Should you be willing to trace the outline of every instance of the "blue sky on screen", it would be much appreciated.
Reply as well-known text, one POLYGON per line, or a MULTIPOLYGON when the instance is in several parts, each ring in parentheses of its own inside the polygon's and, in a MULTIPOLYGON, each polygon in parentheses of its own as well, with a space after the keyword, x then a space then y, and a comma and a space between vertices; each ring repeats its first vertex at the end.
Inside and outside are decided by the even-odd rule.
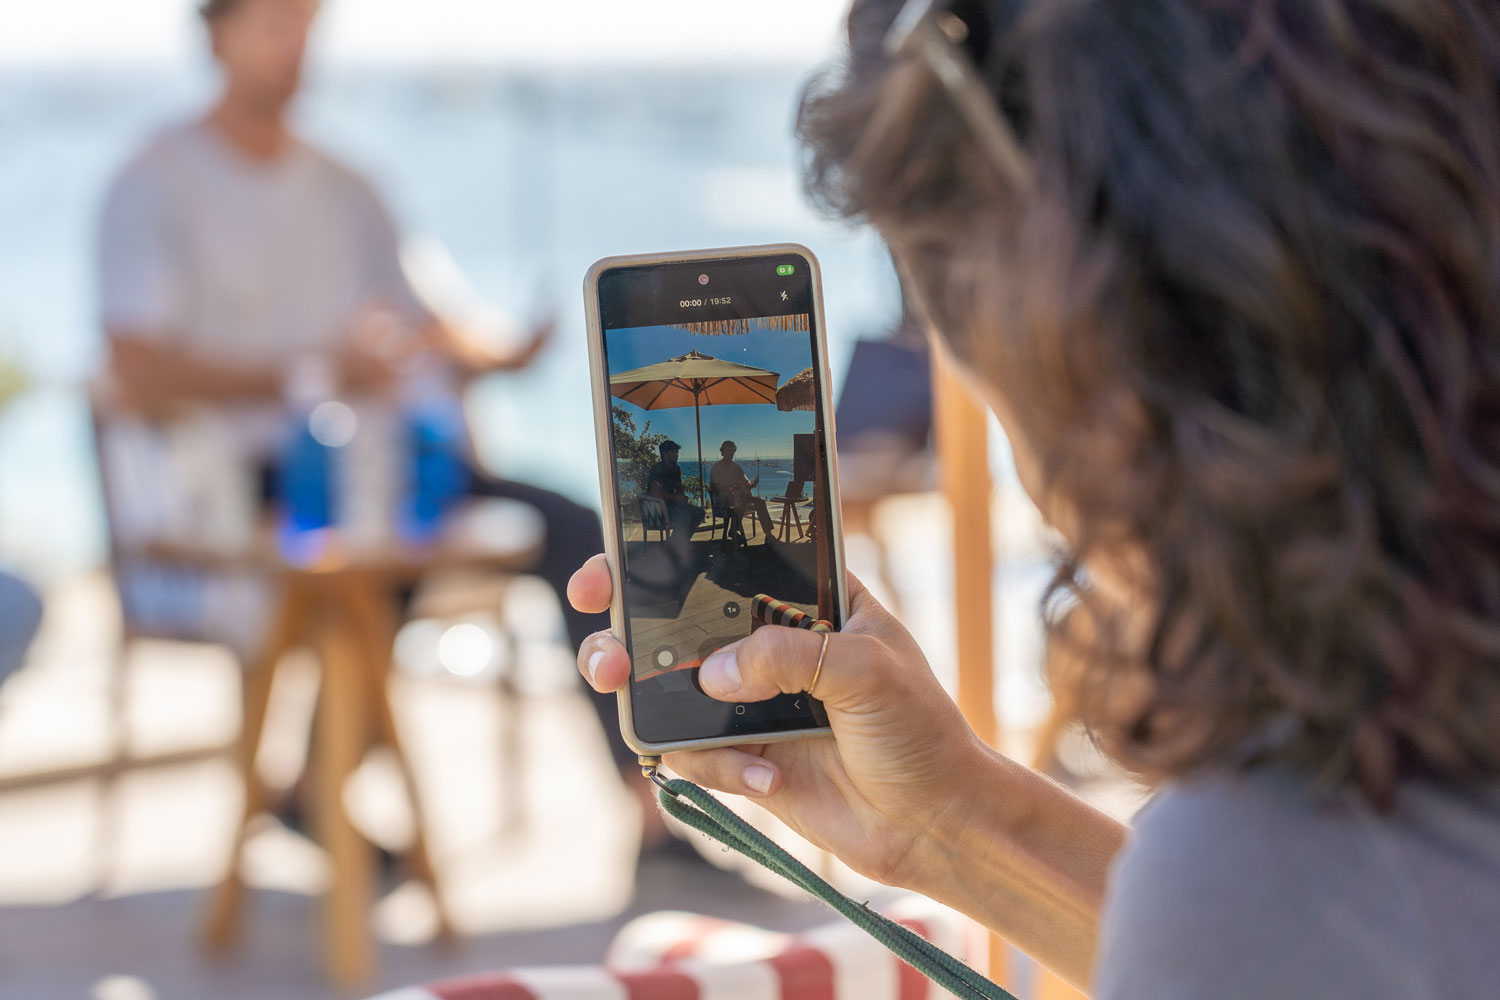
MULTIPOLYGON (((613 375, 665 361, 695 350, 719 359, 777 372, 779 386, 812 365, 811 333, 760 329, 742 335, 710 336, 690 333, 670 326, 647 326, 606 331, 609 372, 613 375)), ((737 461, 791 457, 794 433, 812 433, 816 425, 812 411, 780 412, 773 404, 704 406, 700 408, 704 462, 717 461, 722 440, 733 439, 738 447, 737 461)), ((652 432, 666 433, 683 446, 682 461, 696 461, 696 437, 693 406, 649 411, 617 399, 635 419, 638 432, 649 420, 652 432)))

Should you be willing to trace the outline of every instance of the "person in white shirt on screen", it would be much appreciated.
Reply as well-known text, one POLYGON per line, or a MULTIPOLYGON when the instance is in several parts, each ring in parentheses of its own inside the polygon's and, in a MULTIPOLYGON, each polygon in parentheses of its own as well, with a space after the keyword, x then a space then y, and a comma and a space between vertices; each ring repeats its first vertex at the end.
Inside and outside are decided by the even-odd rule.
POLYGON ((715 494, 730 507, 734 528, 742 538, 745 531, 740 523, 744 516, 756 516, 767 538, 773 537, 773 525, 765 500, 755 495, 753 491, 759 482, 759 477, 752 481, 746 475, 742 467, 733 460, 738 446, 731 440, 725 440, 721 445, 721 460, 712 466, 710 472, 710 485, 715 494))

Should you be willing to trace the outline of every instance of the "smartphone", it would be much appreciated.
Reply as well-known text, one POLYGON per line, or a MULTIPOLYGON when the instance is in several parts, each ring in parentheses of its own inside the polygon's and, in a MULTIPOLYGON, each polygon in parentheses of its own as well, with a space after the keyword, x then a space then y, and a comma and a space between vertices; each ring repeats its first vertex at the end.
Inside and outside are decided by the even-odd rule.
POLYGON ((823 705, 806 694, 786 694, 761 703, 729 704, 707 697, 697 685, 698 668, 709 654, 766 624, 817 623, 837 629, 848 616, 833 421, 818 262, 804 246, 785 244, 606 258, 592 266, 584 282, 605 540, 614 583, 612 626, 632 657, 632 676, 619 698, 621 729, 626 742, 640 754, 800 738, 828 731, 823 705))

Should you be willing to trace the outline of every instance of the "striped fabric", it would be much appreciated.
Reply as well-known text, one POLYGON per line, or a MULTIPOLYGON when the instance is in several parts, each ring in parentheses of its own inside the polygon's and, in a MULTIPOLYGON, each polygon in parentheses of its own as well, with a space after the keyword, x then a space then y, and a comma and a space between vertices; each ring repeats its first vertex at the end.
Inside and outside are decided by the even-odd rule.
MULTIPOLYGON (((799 936, 778 934, 743 925, 669 911, 640 917, 620 931, 602 967, 521 968, 490 976, 469 977, 385 994, 375 1000, 937 1000, 948 995, 853 925, 840 921, 799 936)), ((888 910, 891 916, 967 962, 985 954, 987 938, 971 922, 924 899, 909 899, 888 910)))
POLYGON ((755 595, 752 601, 752 631, 764 625, 775 625, 807 629, 819 632, 830 632, 834 630, 832 623, 815 617, 793 606, 762 593, 755 595))

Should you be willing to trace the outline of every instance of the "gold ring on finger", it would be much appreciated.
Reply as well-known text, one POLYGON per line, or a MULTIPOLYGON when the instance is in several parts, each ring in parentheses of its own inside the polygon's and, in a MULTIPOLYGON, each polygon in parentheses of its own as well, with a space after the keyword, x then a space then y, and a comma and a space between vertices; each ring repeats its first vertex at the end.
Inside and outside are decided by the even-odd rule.
POLYGON ((831 632, 823 632, 821 646, 814 673, 805 693, 816 698, 814 692, 819 680, 824 664, 831 632))

